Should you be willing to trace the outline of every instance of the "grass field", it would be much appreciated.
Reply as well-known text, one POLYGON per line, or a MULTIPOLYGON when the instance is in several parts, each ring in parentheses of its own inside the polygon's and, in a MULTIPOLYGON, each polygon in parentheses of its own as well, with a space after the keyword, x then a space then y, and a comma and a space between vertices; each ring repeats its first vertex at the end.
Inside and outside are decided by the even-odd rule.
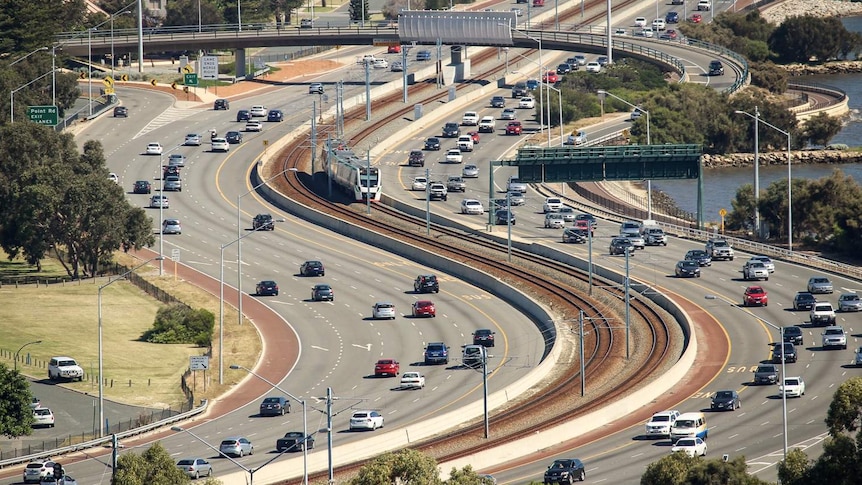
MULTIPOLYGON (((13 367, 12 355, 23 344, 41 339, 41 344, 29 345, 21 354, 30 353, 34 365, 18 364, 19 370, 26 375, 40 379, 47 377, 46 363, 53 356, 63 355, 75 358, 89 376, 98 376, 98 287, 109 282, 106 277, 70 283, 53 285, 5 285, 0 288, 0 342, 3 353, 0 362, 13 367)), ((103 368, 106 381, 104 391, 105 398, 131 404, 150 407, 176 406, 185 400, 180 385, 180 378, 188 367, 190 355, 203 355, 207 349, 186 345, 151 344, 138 340, 144 331, 150 328, 160 303, 127 281, 118 281, 102 289, 103 368)), ((253 368, 263 346, 252 324, 238 326, 235 308, 225 305, 225 369, 231 362, 253 368)), ((219 298, 180 280, 158 276, 157 266, 146 266, 137 273, 194 308, 205 308, 216 316, 216 334, 213 346, 217 348, 219 298)), ((218 374, 208 373, 205 393, 203 372, 197 374, 196 399, 215 397, 245 377, 245 373, 226 371, 224 386, 217 386, 218 374)), ((30 266, 20 262, 9 263, 7 256, 0 251, 0 278, 16 274, 32 274, 30 266)), ((97 393, 98 380, 63 384, 80 392, 97 393)), ((63 271, 57 262, 45 261, 43 273, 63 271)), ((120 253, 117 261, 130 267, 141 262, 120 253)), ((212 368, 218 368, 216 352, 210 360, 212 368)))

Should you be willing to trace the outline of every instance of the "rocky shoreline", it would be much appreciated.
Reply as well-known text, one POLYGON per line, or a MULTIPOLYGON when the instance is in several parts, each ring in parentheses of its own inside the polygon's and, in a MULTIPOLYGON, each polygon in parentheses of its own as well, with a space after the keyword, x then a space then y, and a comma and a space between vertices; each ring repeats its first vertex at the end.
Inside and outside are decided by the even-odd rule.
POLYGON ((761 8, 760 13, 763 18, 772 23, 778 25, 788 18, 792 17, 808 15, 819 17, 841 17, 858 15, 862 15, 862 3, 856 2, 837 0, 785 0, 772 3, 761 8))
MULTIPOLYGON (((801 151, 791 151, 792 164, 839 164, 862 163, 862 152, 834 150, 805 150, 801 151)), ((702 155, 702 163, 704 168, 727 168, 750 167, 754 165, 754 153, 739 153, 727 155, 714 155, 706 154, 702 155)), ((759 153, 759 166, 787 165, 787 151, 759 153)))

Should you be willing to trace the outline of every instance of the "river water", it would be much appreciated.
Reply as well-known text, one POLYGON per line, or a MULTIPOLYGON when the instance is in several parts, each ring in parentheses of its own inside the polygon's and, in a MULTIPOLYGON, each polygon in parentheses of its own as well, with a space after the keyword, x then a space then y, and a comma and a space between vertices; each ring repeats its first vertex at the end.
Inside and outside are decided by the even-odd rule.
MULTIPOLYGON (((740 185, 754 183, 754 168, 749 168, 732 168, 710 169, 704 171, 704 217, 706 221, 719 221, 719 209, 733 210, 730 203, 740 185)), ((850 74, 811 76, 796 79, 806 82, 828 85, 838 88, 848 93, 850 112, 840 133, 830 143, 859 146, 862 139, 862 74, 850 74)), ((660 190, 673 198, 681 209, 696 214, 697 204, 697 180, 657 180, 652 183, 653 190, 660 190)), ((792 178, 819 178, 830 174, 833 170, 840 169, 862 184, 862 164, 846 164, 842 165, 792 165, 792 178)), ((777 180, 787 180, 787 166, 759 167, 760 187, 763 191, 768 185, 777 180)), ((862 33, 862 17, 849 17, 841 19, 848 30, 862 33)), ((770 129, 762 125, 760 129, 770 129)))

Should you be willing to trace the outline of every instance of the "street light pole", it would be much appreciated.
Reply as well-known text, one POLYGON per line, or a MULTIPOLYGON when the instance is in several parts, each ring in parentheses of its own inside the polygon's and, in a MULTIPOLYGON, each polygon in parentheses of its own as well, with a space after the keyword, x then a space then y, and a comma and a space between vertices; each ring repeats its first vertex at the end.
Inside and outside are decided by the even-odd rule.
POLYGON ((87 61, 88 71, 88 98, 89 116, 92 116, 93 112, 92 105, 92 41, 91 43, 92 36, 92 32, 93 28, 88 28, 88 57, 87 61))
MULTIPOLYGON (((535 37, 508 24, 501 24, 508 26, 510 30, 517 32, 538 43, 539 59, 539 80, 547 85, 547 83, 543 77, 543 72, 544 68, 543 63, 543 52, 541 39, 535 37)), ((544 95, 540 85, 539 93, 540 97, 540 105, 544 105, 544 95)), ((549 127, 548 138, 548 145, 550 148, 550 129, 549 127)), ((541 119, 541 109, 538 114, 537 118, 541 119)), ((528 1, 528 7, 532 4, 528 1)))
POLYGON ((13 370, 17 372, 17 364, 20 352, 26 347, 30 345, 37 344, 41 344, 43 340, 38 340, 36 341, 28 342, 23 345, 15 352, 14 357, 14 366, 13 370))

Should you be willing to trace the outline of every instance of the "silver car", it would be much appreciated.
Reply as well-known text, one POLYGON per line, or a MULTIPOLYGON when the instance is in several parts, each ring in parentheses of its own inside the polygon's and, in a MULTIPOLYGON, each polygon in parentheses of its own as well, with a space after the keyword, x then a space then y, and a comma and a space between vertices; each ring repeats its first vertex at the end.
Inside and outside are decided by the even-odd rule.
POLYGON ((395 319, 395 305, 391 303, 385 302, 378 302, 373 305, 372 310, 372 319, 395 319))
POLYGON ((163 227, 162 234, 182 234, 181 222, 177 219, 170 218, 172 219, 165 219, 163 222, 163 227))
POLYGON ((523 193, 519 191, 510 191, 507 196, 509 200, 510 206, 520 206, 526 204, 526 199, 523 193))
POLYGON ((762 255, 751 256, 750 261, 758 261, 764 264, 770 273, 774 273, 775 269, 775 265, 773 261, 768 256, 762 255))
POLYGON ((469 164, 465 165, 462 171, 462 178, 479 178, 479 168, 475 165, 469 164))
POLYGON ((167 196, 159 194, 151 196, 150 203, 150 207, 153 208, 165 208, 165 209, 169 208, 169 201, 167 196))
POLYGON ((564 205, 559 209, 558 213, 563 216, 563 219, 568 223, 573 223, 575 219, 576 215, 574 208, 564 205))
POLYGON ((645 249, 645 240, 642 236, 638 235, 629 235, 624 238, 628 239, 636 250, 645 249))
POLYGON ((855 293, 843 293, 839 296, 838 303, 838 311, 843 312, 854 312, 862 310, 862 299, 855 293))
POLYGON ((219 449, 220 453, 227 455, 242 457, 247 454, 252 455, 254 451, 252 443, 246 437, 231 437, 223 440, 220 445, 219 449))
POLYGON ((862 366, 862 347, 860 347, 856 349, 855 356, 855 364, 858 368, 858 366, 862 366))
POLYGON ((177 467, 185 472, 187 476, 193 479, 197 479, 202 476, 211 477, 213 472, 211 464, 206 460, 202 458, 189 458, 179 460, 176 465, 177 467))
POLYGON ((833 286, 831 282, 828 278, 824 277, 811 277, 808 281, 807 288, 809 293, 816 294, 829 294, 833 293, 833 286))

